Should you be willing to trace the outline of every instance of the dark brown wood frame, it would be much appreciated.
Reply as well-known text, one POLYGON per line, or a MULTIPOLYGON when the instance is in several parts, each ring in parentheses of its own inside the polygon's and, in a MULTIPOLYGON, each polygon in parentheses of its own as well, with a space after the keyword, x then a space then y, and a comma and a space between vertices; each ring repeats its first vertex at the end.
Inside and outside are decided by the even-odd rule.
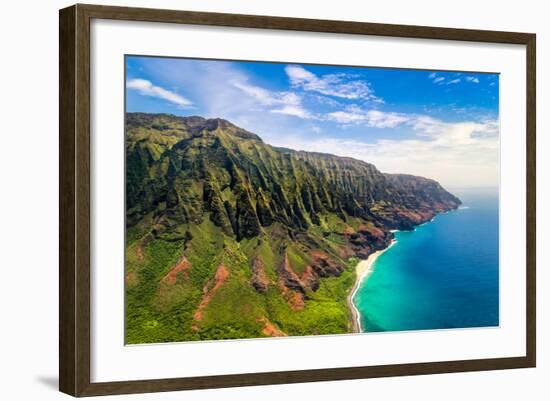
POLYGON ((60 30, 60 69, 59 73, 60 91, 59 117, 60 127, 60 166, 59 171, 60 189, 59 216, 60 220, 59 365, 59 391, 75 396, 84 396, 181 390, 337 380, 533 367, 536 363, 536 289, 535 242, 536 172, 535 126, 536 116, 536 34, 352 22, 181 11, 86 5, 79 4, 60 10, 59 22, 60 30), (350 34, 515 44, 526 45, 527 91, 527 118, 526 122, 527 160, 527 196, 526 321, 526 356, 518 357, 388 365, 195 377, 94 383, 90 382, 90 131, 90 22, 93 18, 102 19, 172 23, 350 34))

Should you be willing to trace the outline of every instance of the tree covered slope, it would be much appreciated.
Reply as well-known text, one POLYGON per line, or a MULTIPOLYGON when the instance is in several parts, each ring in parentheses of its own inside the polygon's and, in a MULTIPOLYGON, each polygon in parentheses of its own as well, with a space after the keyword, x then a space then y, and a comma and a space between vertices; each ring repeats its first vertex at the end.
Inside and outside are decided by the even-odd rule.
POLYGON ((352 316, 345 300, 356 278, 354 267, 358 259, 387 246, 392 238, 391 229, 409 229, 432 218, 435 214, 458 207, 460 201, 434 181, 419 176, 383 174, 374 165, 354 159, 273 147, 263 142, 261 138, 224 120, 154 114, 130 113, 126 117, 126 343, 141 343, 236 338, 346 333, 352 331, 352 316))

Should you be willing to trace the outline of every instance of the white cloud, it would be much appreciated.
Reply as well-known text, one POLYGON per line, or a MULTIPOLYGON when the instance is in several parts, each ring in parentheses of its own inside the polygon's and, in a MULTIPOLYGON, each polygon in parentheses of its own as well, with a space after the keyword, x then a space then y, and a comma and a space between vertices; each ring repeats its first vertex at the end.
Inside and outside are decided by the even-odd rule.
POLYGON ((141 95, 163 99, 175 104, 183 108, 188 108, 193 104, 190 100, 176 93, 163 88, 152 84, 153 83, 149 81, 144 79, 132 79, 127 82, 126 87, 129 89, 138 91, 141 95))
POLYGON ((253 98, 263 105, 268 106, 284 104, 288 104, 295 105, 300 104, 300 98, 296 94, 288 92, 273 92, 260 87, 256 86, 243 82, 236 81, 231 84, 253 98))
POLYGON ((312 95, 308 94, 309 97, 315 101, 323 105, 335 108, 342 107, 342 103, 339 101, 327 96, 321 95, 312 95))
POLYGON ((447 85, 452 84, 457 84, 461 82, 461 79, 457 79, 459 78, 455 79, 454 79, 448 82, 447 81, 447 85))
POLYGON ((269 111, 273 113, 289 115, 305 119, 309 119, 313 118, 313 115, 301 106, 301 97, 292 92, 282 92, 270 91, 260 87, 249 84, 245 82, 236 81, 231 84, 259 102, 261 105, 273 107, 269 111))
POLYGON ((323 95, 352 100, 362 99, 363 100, 369 100, 379 102, 383 102, 383 100, 375 96, 367 81, 356 79, 354 75, 346 74, 329 74, 318 76, 298 65, 289 65, 285 67, 285 71, 293 87, 308 91, 319 93, 323 95))
POLYGON ((443 77, 437 77, 433 80, 434 84, 435 82, 436 84, 441 82, 445 80, 445 78, 443 77))
POLYGON ((367 112, 368 122, 369 126, 372 126, 378 128, 392 128, 396 126, 409 121, 410 117, 404 114, 391 112, 383 112, 375 110, 370 110, 367 112))
POLYGON ((499 128, 498 121, 448 123, 425 116, 417 116, 409 122, 417 136, 407 140, 380 139, 374 142, 334 138, 318 138, 302 137, 298 135, 279 136, 270 141, 273 145, 311 151, 321 152, 356 158, 373 164, 383 172, 394 173, 408 173, 436 179, 445 186, 494 186, 499 184, 499 128))
POLYGON ((436 73, 434 72, 431 73, 427 76, 431 79, 437 78, 436 77, 436 73))
POLYGON ((385 112, 377 110, 366 110, 354 105, 353 105, 346 108, 345 110, 332 112, 327 114, 326 119, 342 124, 348 124, 365 125, 370 127, 383 128, 393 128, 403 123, 410 121, 411 116, 401 113, 389 112, 385 112))
POLYGON ((312 114, 300 106, 290 105, 286 105, 279 109, 274 109, 270 111, 273 113, 284 114, 293 116, 305 119, 309 119, 313 118, 312 114))
POLYGON ((445 126, 445 123, 432 117, 423 115, 418 115, 413 117, 409 122, 412 128, 416 131, 418 136, 432 136, 442 131, 445 126))
POLYGON ((467 76, 466 78, 465 76, 465 79, 467 82, 476 83, 476 84, 480 82, 478 78, 476 77, 471 76, 467 76))

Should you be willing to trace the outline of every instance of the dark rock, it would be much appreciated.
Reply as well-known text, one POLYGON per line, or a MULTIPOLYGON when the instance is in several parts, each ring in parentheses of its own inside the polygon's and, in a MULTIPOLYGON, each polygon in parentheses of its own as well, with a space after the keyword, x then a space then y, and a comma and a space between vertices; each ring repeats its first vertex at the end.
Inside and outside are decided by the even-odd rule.
POLYGON ((259 256, 254 259, 252 266, 252 285, 258 292, 262 293, 266 293, 269 283, 269 279, 265 272, 265 266, 261 258, 259 256))
POLYGON ((305 293, 304 286, 300 279, 294 271, 289 261, 287 254, 285 252, 283 263, 276 266, 276 271, 280 279, 287 288, 297 291, 301 293, 305 293))

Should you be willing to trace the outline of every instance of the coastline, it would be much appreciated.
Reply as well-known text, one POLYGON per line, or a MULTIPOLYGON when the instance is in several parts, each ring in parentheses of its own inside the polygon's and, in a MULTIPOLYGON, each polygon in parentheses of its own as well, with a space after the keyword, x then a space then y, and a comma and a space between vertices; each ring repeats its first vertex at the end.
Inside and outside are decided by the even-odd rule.
MULTIPOLYGON (((368 278, 373 271, 373 266, 378 257, 393 246, 397 241, 394 237, 386 248, 376 251, 368 256, 366 260, 361 260, 356 266, 356 280, 347 298, 347 302, 352 314, 352 333, 362 333, 361 328, 360 313, 353 301, 353 299, 364 280, 368 278)), ((434 221, 438 214, 446 214, 453 211, 470 208, 467 206, 460 206, 453 209, 447 210, 443 212, 437 213, 430 219, 414 227, 412 231, 416 231, 417 228, 434 221)), ((394 233, 401 231, 399 229, 393 229, 389 232, 394 233)))
POLYGON ((393 238, 389 245, 384 249, 376 251, 368 256, 367 260, 361 260, 356 266, 356 280, 347 299, 349 307, 352 313, 353 323, 353 333, 361 333, 360 313, 354 303, 353 299, 364 280, 366 280, 373 271, 372 267, 379 256, 392 247, 398 241, 393 238))

